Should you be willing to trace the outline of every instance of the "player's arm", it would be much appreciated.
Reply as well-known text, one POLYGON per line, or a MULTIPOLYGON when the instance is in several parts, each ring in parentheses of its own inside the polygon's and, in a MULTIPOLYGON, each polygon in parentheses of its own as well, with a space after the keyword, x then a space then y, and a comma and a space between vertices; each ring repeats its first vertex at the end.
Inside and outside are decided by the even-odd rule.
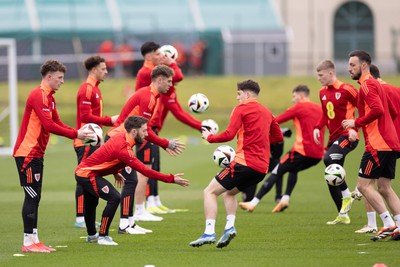
POLYGON ((80 110, 80 121, 83 123, 94 123, 102 125, 111 126, 113 125, 111 117, 107 116, 97 116, 92 113, 92 100, 94 101, 95 100, 95 96, 93 93, 93 89, 90 85, 86 84, 84 84, 80 89, 78 94, 77 99, 78 110, 80 110))
POLYGON ((365 87, 363 85, 360 94, 363 94, 365 102, 369 106, 370 110, 370 112, 363 117, 360 117, 356 119, 354 123, 355 127, 361 127, 366 125, 372 122, 380 117, 384 114, 384 109, 381 100, 375 90, 374 89, 376 88, 368 88, 366 84, 365 87))
POLYGON ((276 117, 275 118, 276 122, 279 124, 283 123, 287 121, 291 120, 296 117, 296 106, 294 106, 289 108, 281 114, 276 117))
POLYGON ((196 119, 183 109, 179 102, 177 98, 175 98, 175 101, 168 102, 169 98, 167 95, 163 95, 161 99, 168 110, 170 110, 176 119, 177 119, 181 122, 195 129, 200 130, 202 126, 200 121, 196 119))
POLYGON ((204 138, 210 143, 218 143, 230 141, 235 137, 242 124, 242 117, 240 112, 240 108, 239 106, 234 108, 231 115, 230 119, 230 123, 225 131, 219 134, 215 135, 211 134, 211 132, 205 129, 202 133, 203 138, 204 138))
POLYGON ((118 159, 126 164, 126 165, 139 172, 145 176, 154 179, 162 181, 166 183, 174 183, 174 175, 171 174, 169 175, 161 173, 146 167, 143 163, 134 156, 135 154, 129 146, 125 148, 122 148, 120 152, 119 151, 118 159))
POLYGON ((52 113, 50 107, 43 103, 42 96, 41 94, 39 97, 32 97, 32 106, 40 121, 45 130, 51 133, 63 136, 72 139, 77 138, 78 134, 77 130, 74 129, 66 124, 62 123, 58 115, 56 107, 54 107, 54 111, 53 109, 52 113))
POLYGON ((182 72, 177 63, 173 61, 173 63, 172 61, 169 65, 170 69, 171 67, 174 71, 174 77, 173 75, 172 80, 174 84, 179 82, 183 80, 184 77, 182 72))

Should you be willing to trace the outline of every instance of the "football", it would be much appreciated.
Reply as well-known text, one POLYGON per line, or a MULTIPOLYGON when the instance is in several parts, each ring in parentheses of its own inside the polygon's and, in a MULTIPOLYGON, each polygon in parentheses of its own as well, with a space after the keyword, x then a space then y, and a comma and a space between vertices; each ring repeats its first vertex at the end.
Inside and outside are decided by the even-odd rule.
POLYGON ((204 94, 199 93, 195 94, 194 94, 189 98, 188 103, 189 110, 195 113, 201 113, 207 110, 209 106, 209 102, 208 98, 204 94))
POLYGON ((174 46, 170 45, 164 45, 160 48, 161 52, 162 52, 170 58, 171 58, 176 61, 178 58, 178 52, 176 48, 174 46))
POLYGON ((103 134, 102 128, 98 125, 94 123, 89 123, 84 126, 85 127, 86 127, 92 131, 94 132, 93 138, 91 138, 83 141, 86 146, 96 146, 101 143, 103 134))
POLYGON ((207 119, 202 121, 202 127, 204 127, 210 130, 210 131, 213 135, 217 134, 219 130, 219 126, 218 125, 214 120, 210 119, 207 119))
POLYGON ((337 186, 343 183, 345 179, 346 173, 344 169, 341 165, 337 164, 332 164, 328 166, 327 166, 324 173, 324 177, 326 181, 329 185, 336 186, 337 186))
POLYGON ((217 147, 214 152, 213 155, 213 159, 215 163, 216 164, 220 167, 223 168, 227 168, 233 160, 235 156, 235 150, 231 147, 227 145, 222 145, 218 147, 217 147))

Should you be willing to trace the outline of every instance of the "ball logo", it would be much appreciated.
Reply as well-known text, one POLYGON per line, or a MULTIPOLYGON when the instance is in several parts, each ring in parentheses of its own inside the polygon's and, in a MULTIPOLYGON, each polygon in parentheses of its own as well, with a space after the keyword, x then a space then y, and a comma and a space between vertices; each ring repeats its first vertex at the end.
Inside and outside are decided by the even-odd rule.
POLYGON ((108 186, 104 186, 101 190, 105 193, 108 194, 109 192, 109 187, 108 186))

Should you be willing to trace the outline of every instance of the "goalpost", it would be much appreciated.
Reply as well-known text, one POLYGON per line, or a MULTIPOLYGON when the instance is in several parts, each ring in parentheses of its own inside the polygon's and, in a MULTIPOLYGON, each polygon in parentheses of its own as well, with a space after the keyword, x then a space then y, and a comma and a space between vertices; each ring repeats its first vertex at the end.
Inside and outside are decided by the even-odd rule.
POLYGON ((8 101, 9 105, 5 109, 0 111, 0 121, 4 119, 9 115, 9 144, 5 144, 4 147, 0 147, 0 155, 12 155, 13 147, 16 141, 18 133, 18 113, 17 90, 17 62, 16 43, 15 39, 7 38, 0 38, 0 48, 5 47, 7 51, 6 62, 7 66, 8 78, 7 76, 8 84, 8 89, 9 97, 8 101))

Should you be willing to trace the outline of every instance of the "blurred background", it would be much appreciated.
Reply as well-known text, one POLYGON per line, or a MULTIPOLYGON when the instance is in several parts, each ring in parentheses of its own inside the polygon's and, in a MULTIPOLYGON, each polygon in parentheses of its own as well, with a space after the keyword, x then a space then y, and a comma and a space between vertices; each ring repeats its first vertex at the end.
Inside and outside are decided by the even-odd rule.
MULTIPOLYGON (((400 1, 394 0, 375 0, 355 1, 333 0, 328 1, 306 0, 142 0, 0 0, 0 38, 15 38, 17 46, 18 80, 37 80, 38 68, 46 59, 57 58, 68 66, 68 78, 83 78, 86 74, 81 63, 87 56, 96 53, 102 53, 108 58, 108 65, 114 77, 133 77, 142 65, 142 57, 139 50, 142 43, 149 40, 164 44, 173 44, 180 52, 179 63, 186 75, 313 75, 315 64, 324 59, 333 59, 341 67, 337 68, 341 73, 346 72, 347 55, 350 50, 363 49, 369 51, 374 61, 380 68, 383 73, 392 74, 399 73, 400 42, 400 23, 398 16, 400 1)), ((0 48, 0 80, 7 80, 7 67, 6 48, 0 48)))

